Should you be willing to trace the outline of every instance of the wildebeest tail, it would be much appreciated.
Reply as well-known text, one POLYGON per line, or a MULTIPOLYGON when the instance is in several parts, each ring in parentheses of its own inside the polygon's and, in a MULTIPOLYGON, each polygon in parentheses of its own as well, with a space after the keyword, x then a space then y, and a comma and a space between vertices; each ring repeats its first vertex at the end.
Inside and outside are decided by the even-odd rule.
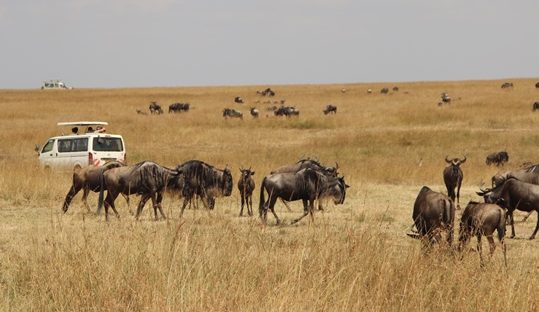
POLYGON ((266 178, 265 176, 261 183, 260 190, 259 209, 259 215, 262 219, 264 207, 265 202, 264 193, 264 191, 266 182, 266 178))
POLYGON ((104 172, 102 169, 99 176, 100 188, 100 190, 98 200, 97 214, 99 214, 103 206, 104 196, 104 187, 105 189, 104 182, 104 172))

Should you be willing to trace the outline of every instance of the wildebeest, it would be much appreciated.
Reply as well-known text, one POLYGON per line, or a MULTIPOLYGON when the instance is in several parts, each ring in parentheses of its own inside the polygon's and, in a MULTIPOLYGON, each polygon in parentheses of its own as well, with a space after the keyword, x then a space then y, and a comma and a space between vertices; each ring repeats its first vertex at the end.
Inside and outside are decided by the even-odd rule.
POLYGON ((157 102, 153 101, 152 101, 149 106, 150 113, 153 114, 163 114, 163 111, 161 107, 157 102))
POLYGON ((535 85, 536 88, 539 89, 539 83, 538 81, 535 85))
POLYGON ((461 186, 463 178, 463 172, 460 165, 466 162, 466 156, 462 159, 456 158, 449 160, 446 155, 445 161, 449 164, 444 170, 443 173, 444 182, 447 189, 448 195, 455 203, 455 188, 457 188, 456 199, 456 203, 457 209, 460 209, 459 203, 460 191, 461 186))
POLYGON ((244 102, 244 101, 240 96, 236 96, 234 99, 234 102, 239 104, 243 104, 244 102))
POLYGON ((242 216, 243 214, 244 205, 247 205, 247 211, 249 216, 253 216, 252 201, 252 194, 255 188, 255 183, 252 177, 255 173, 255 171, 252 171, 251 168, 247 169, 240 168, 241 175, 237 185, 240 192, 241 200, 241 208, 239 216, 242 216))
POLYGON ((453 201, 447 196, 441 193, 435 192, 426 186, 423 186, 419 192, 414 203, 412 218, 418 231, 417 235, 407 234, 412 237, 422 239, 426 246, 431 246, 435 243, 441 241, 441 231, 447 231, 447 241, 450 246, 453 240, 453 234, 455 211, 455 207, 453 201))
POLYGON ((512 177, 527 183, 538 184, 539 186, 539 165, 530 165, 521 169, 499 173, 493 176, 491 180, 492 182, 492 187, 495 187, 501 184, 510 177, 512 177))
POLYGON ((451 97, 447 94, 449 93, 443 92, 441 95, 441 99, 443 103, 450 103, 451 101, 451 97))
POLYGON ((147 113, 143 111, 137 109, 137 111, 136 109, 137 114, 143 115, 147 115, 147 113))
POLYGON ((332 176, 336 178, 338 174, 337 170, 339 169, 337 162, 335 167, 324 166, 319 162, 315 160, 307 158, 308 159, 302 159, 293 164, 280 167, 270 172, 272 174, 289 172, 294 173, 299 171, 303 169, 310 169, 323 172, 324 174, 332 176))
POLYGON ((502 89, 509 88, 513 88, 513 86, 514 86, 512 82, 506 82, 502 84, 501 87, 502 89))
POLYGON ((391 89, 395 92, 398 92, 399 90, 400 89, 396 86, 395 86, 391 89))
POLYGON ((488 155, 487 154, 486 161, 486 165, 490 165, 494 164, 497 166, 504 165, 509 159, 508 153, 505 151, 501 151, 499 152, 495 152, 488 155))
POLYGON ((389 92, 389 88, 382 88, 380 91, 381 94, 388 94, 389 92))
POLYGON ((511 226, 511 238, 515 238, 514 222, 513 213, 516 209, 527 212, 536 211, 538 212, 538 220, 534 231, 530 238, 530 240, 534 239, 539 228, 539 185, 522 182, 514 178, 508 178, 504 183, 494 188, 480 191, 477 194, 484 197, 486 203, 495 203, 499 205, 503 208, 507 209, 507 214, 509 218, 511 226))
POLYGON ((251 108, 250 109, 250 113, 253 118, 258 118, 259 116, 259 110, 257 108, 253 107, 251 108))
POLYGON ((336 114, 337 112, 337 107, 331 104, 328 104, 323 111, 324 114, 326 115, 330 113, 332 113, 336 114))
POLYGON ((534 102, 532 108, 532 110, 535 112, 538 108, 539 110, 539 102, 534 102))
POLYGON ((184 201, 181 209, 180 216, 182 216, 186 206, 197 195, 202 201, 205 207, 213 210, 215 203, 215 197, 230 196, 233 188, 233 181, 231 173, 229 169, 225 167, 223 170, 216 168, 208 164, 198 160, 191 160, 177 166, 176 170, 182 174, 184 179, 184 185, 182 190, 182 194, 184 197, 184 201))
POLYGON ((289 201, 303 200, 304 211, 302 216, 294 220, 292 223, 296 223, 309 214, 314 222, 314 201, 324 197, 333 197, 334 204, 343 204, 346 196, 346 190, 349 186, 345 184, 344 177, 331 177, 311 169, 304 169, 294 173, 288 172, 271 174, 263 178, 260 188, 260 192, 259 215, 265 224, 267 220, 267 211, 270 210, 276 219, 277 225, 281 222, 274 210, 274 206, 278 198, 289 201), (265 190, 268 194, 268 201, 265 200, 265 190))
POLYGON ((347 92, 347 89, 346 88, 342 88, 341 90, 341 94, 342 92, 343 94, 347 92))
POLYGON ((110 206, 118 218, 119 215, 115 208, 114 201, 120 193, 127 196, 134 194, 141 195, 136 214, 137 220, 140 215, 146 202, 151 198, 155 217, 157 221, 157 209, 159 209, 162 217, 166 218, 161 205, 163 194, 166 188, 177 188, 178 180, 181 172, 177 170, 167 168, 150 161, 143 161, 134 165, 109 169, 101 175, 98 211, 105 205, 105 212, 107 222, 108 220, 108 210, 110 206), (103 200, 105 187, 107 191, 107 197, 103 200))
MULTIPOLYGON (((62 209, 64 213, 66 213, 73 198, 82 188, 83 194, 82 200, 88 212, 90 212, 90 208, 87 202, 87 197, 90 191, 99 192, 100 188, 100 176, 106 171, 113 168, 125 166, 124 163, 117 161, 110 161, 101 166, 96 166, 92 165, 74 170, 72 180, 72 185, 65 198, 62 209)), ((127 196, 125 200, 128 200, 127 196)))
POLYGON ((477 236, 477 247, 482 264, 483 261, 481 241, 481 237, 485 235, 489 243, 490 251, 490 255, 492 255, 496 246, 493 238, 493 234, 496 229, 497 235, 502 247, 505 263, 507 266, 506 253, 506 247, 504 243, 506 218, 505 210, 495 204, 481 203, 470 201, 464 210, 461 218, 459 232, 459 250, 462 251, 472 236, 477 236))
POLYGON ((373 92, 372 89, 368 89, 367 92, 369 94, 371 94, 373 92))
POLYGON ((272 97, 275 96, 276 93, 272 90, 270 89, 272 88, 266 88, 266 89, 261 91, 257 91, 256 93, 263 96, 268 96, 272 97))
POLYGON ((243 119, 243 113, 234 109, 226 108, 223 111, 223 116, 225 119, 230 118, 238 118, 243 119))
POLYGON ((278 108, 274 111, 274 115, 277 116, 284 116, 288 117, 295 116, 299 116, 299 110, 298 110, 293 106, 286 106, 280 105, 282 106, 278 108))
POLYGON ((190 108, 190 103, 174 103, 169 105, 169 111, 167 112, 171 113, 188 112, 190 108))

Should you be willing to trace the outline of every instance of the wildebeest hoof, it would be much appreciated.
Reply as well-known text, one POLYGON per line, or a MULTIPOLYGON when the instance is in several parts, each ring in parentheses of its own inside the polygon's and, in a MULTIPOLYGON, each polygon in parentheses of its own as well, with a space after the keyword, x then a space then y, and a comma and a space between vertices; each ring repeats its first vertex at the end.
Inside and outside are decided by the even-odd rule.
POLYGON ((532 236, 528 239, 531 240, 535 239, 535 236, 532 236))
POLYGON ((513 239, 515 238, 515 235, 511 235, 510 238, 513 239))

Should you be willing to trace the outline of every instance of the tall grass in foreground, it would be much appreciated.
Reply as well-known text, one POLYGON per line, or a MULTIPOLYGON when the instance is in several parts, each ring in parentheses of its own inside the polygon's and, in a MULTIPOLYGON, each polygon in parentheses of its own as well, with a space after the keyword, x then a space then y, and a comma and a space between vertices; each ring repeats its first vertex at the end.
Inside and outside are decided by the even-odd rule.
POLYGON ((1 287, 5 310, 27 311, 31 310, 80 311, 86 310, 135 311, 147 310, 166 311, 190 310, 231 311, 310 311, 314 310, 349 311, 367 310, 386 311, 422 310, 427 311, 522 311, 538 309, 535 294, 539 281, 529 270, 535 265, 533 260, 514 261, 504 269, 501 253, 497 253, 484 268, 479 268, 478 254, 468 253, 462 261, 448 252, 436 251, 423 256, 418 245, 412 248, 396 245, 393 237, 382 232, 376 225, 361 225, 349 222, 334 226, 329 223, 296 227, 262 227, 254 219, 238 223, 230 218, 204 214, 188 221, 154 222, 117 222, 94 224, 88 229, 85 220, 67 222, 53 213, 48 228, 29 236, 28 246, 8 255, 2 255, 1 287))

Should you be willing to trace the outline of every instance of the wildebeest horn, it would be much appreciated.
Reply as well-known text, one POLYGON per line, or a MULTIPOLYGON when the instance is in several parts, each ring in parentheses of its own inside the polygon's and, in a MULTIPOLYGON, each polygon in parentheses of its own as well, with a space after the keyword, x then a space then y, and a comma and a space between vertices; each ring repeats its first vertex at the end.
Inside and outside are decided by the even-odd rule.
POLYGON ((446 155, 445 160, 447 163, 451 163, 452 162, 448 159, 448 155, 447 157, 446 155))
POLYGON ((339 168, 339 166, 337 162, 336 163, 335 169, 338 170, 339 168))
POLYGON ((467 158, 465 155, 464 157, 461 161, 461 164, 465 162, 467 158))

